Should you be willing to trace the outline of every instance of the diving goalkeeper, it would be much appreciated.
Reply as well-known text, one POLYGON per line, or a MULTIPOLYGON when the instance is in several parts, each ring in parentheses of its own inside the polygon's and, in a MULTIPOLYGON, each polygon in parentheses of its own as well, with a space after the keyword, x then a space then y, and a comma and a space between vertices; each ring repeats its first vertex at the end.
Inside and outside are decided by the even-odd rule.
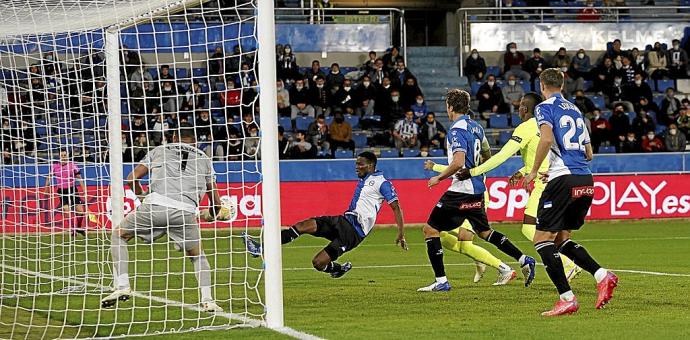
POLYGON ((142 196, 144 192, 139 180, 150 173, 149 187, 142 204, 113 229, 111 240, 111 250, 115 291, 101 300, 102 307, 112 307, 119 301, 125 301, 132 297, 128 273, 128 259, 127 242, 136 236, 149 243, 166 234, 183 250, 192 262, 201 293, 201 309, 208 312, 223 312, 222 308, 216 304, 212 297, 210 265, 202 249, 199 225, 196 218, 197 208, 204 194, 208 195, 211 218, 229 215, 226 208, 221 206, 221 201, 216 187, 212 163, 202 150, 197 148, 194 128, 187 124, 183 124, 172 134, 173 142, 159 146, 150 151, 128 176, 127 182, 137 195, 142 196))

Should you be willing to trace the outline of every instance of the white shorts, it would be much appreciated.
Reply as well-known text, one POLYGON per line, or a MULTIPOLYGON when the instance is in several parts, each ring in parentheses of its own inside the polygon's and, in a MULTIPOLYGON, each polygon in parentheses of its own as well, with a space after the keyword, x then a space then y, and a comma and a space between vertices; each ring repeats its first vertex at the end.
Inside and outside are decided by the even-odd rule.
POLYGON ((196 247, 200 247, 200 230, 195 214, 172 208, 157 205, 147 204, 142 204, 133 212, 126 216, 120 226, 121 229, 132 233, 146 242, 150 243, 166 234, 184 250, 188 250, 196 247))

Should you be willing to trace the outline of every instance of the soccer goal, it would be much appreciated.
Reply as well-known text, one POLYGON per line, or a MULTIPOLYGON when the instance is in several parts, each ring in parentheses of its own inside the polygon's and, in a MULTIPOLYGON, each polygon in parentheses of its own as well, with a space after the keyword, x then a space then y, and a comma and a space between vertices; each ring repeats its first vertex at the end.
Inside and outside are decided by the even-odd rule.
MULTIPOLYGON (((2 213, 0 236, 0 338, 108 338, 258 326, 283 327, 281 258, 279 237, 280 213, 275 92, 275 38, 272 0, 45 0, 41 1, 0 1, 0 102, 2 129, 0 133, 2 213), (209 264, 213 299, 224 311, 211 313, 200 307, 199 269, 179 238, 152 233, 148 239, 133 238, 127 245, 131 297, 107 309, 100 301, 114 289, 118 274, 111 258, 111 230, 143 203, 124 180, 154 147, 180 142, 180 127, 192 126, 200 158, 212 159, 215 178, 222 200, 231 212, 226 220, 205 220, 197 217, 201 247, 209 264), (263 254, 248 254, 243 243, 243 233, 264 239, 263 254)), ((196 207, 200 212, 209 205, 204 195, 196 207)), ((203 177, 191 175, 188 182, 203 177)))

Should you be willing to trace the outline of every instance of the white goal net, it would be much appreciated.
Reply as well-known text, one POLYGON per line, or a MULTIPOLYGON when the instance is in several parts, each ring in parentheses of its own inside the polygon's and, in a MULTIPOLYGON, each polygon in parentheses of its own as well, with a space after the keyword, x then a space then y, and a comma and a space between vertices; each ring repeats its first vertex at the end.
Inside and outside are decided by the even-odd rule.
MULTIPOLYGON (((0 2, 0 104, 2 123, 0 134, 1 157, 0 304, 0 338, 104 338, 262 325, 265 317, 262 261, 246 251, 241 234, 247 232, 258 238, 262 222, 257 55, 256 0, 6 0, 0 2), (131 296, 106 309, 100 301, 118 287, 111 248, 115 248, 111 230, 122 218, 150 199, 150 195, 137 196, 124 181, 138 164, 146 164, 152 177, 157 167, 165 167, 165 200, 177 186, 185 208, 206 209, 210 202, 205 194, 198 200, 195 182, 208 177, 204 165, 211 163, 220 196, 233 213, 228 220, 204 221, 185 211, 183 231, 160 228, 160 222, 136 221, 136 236, 124 244, 131 296), (189 143, 187 130, 192 132, 196 148, 188 166, 185 152, 179 174, 168 170, 178 158, 156 161, 151 152, 155 148, 189 143), (198 226, 201 254, 188 251, 198 226), (224 311, 211 313, 203 308, 209 296, 224 311), (202 287, 210 275, 210 289, 202 287)), ((164 224, 174 227, 181 220, 167 207, 164 224)), ((146 189, 149 183, 147 176, 140 182, 146 189)))

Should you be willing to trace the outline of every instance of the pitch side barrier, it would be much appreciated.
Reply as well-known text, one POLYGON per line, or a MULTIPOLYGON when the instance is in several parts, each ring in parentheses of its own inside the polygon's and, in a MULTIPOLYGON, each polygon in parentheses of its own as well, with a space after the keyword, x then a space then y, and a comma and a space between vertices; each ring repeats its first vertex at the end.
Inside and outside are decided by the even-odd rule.
MULTIPOLYGON (((690 153, 661 153, 652 154, 596 155, 591 165, 595 174, 594 199, 589 216, 594 219, 690 218, 690 153)), ((282 224, 289 225, 312 215, 341 214, 348 205, 357 180, 354 170, 354 159, 334 160, 281 161, 281 200, 282 224)), ((62 221, 58 202, 50 202, 35 188, 43 186, 49 165, 2 166, 2 183, 0 207, 3 232, 16 232, 17 221, 37 228, 24 228, 20 231, 40 231, 41 227, 52 229, 62 221)), ((444 183, 428 190, 426 182, 434 174, 423 170, 423 158, 404 159, 379 159, 378 167, 394 184, 405 212, 406 223, 424 223, 434 205, 447 187, 444 183)), ((216 163, 216 171, 220 174, 229 173, 216 178, 222 193, 238 204, 238 216, 236 221, 215 225, 215 227, 229 227, 240 225, 259 226, 261 221, 260 175, 248 163, 244 163, 244 172, 238 163, 229 163, 227 171, 224 164, 216 163), (242 190, 251 182, 258 183, 252 190, 242 190)), ((491 221, 520 221, 529 195, 524 189, 510 186, 507 181, 508 177, 523 165, 519 157, 513 157, 504 164, 489 173, 486 183, 490 196, 487 210, 491 221)), ((105 165, 80 164, 88 189, 88 210, 98 216, 98 221, 90 221, 90 228, 110 227, 108 215, 110 206, 107 183, 101 180, 100 185, 87 179, 106 176, 105 165)), ((125 199, 125 211, 129 212, 141 203, 129 190, 125 199)), ((384 224, 395 223, 390 209, 383 208, 378 222, 384 224)), ((134 166, 130 164, 125 166, 125 178, 134 166)), ((446 163, 445 158, 435 158, 435 162, 446 163)), ((214 227, 213 224, 204 223, 202 227, 214 227)))

